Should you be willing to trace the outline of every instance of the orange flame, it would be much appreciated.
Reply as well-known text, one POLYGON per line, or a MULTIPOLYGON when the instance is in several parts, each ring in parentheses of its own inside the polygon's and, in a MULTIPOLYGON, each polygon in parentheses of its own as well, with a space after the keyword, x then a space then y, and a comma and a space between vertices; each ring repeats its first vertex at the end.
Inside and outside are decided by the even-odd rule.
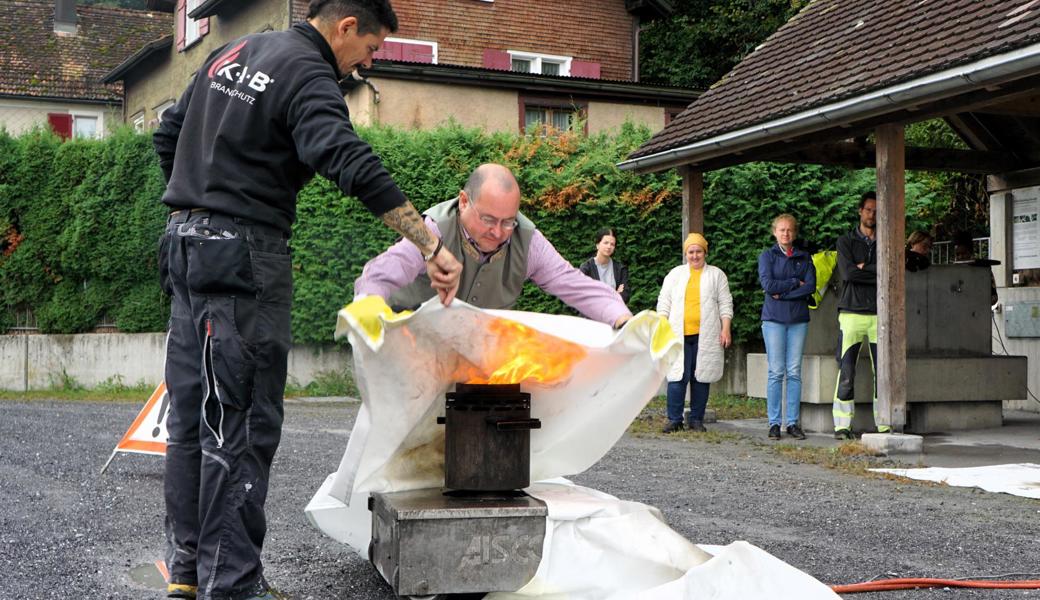
POLYGON ((555 383, 569 376, 574 365, 586 356, 586 351, 579 345, 550 336, 516 322, 500 319, 491 322, 488 332, 498 339, 499 344, 490 363, 499 365, 490 375, 468 362, 456 371, 455 379, 478 384, 503 384, 535 381, 543 383, 555 383))

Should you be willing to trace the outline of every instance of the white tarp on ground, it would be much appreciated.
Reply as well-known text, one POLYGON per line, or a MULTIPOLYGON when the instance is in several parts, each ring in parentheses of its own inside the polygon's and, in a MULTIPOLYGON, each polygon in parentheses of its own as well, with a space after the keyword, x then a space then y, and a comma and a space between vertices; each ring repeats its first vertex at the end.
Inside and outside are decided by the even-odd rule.
POLYGON ((1040 499, 1040 465, 1031 463, 1021 463, 962 468, 943 468, 937 467, 900 469, 896 468, 872 469, 874 471, 886 473, 917 480, 937 482, 959 487, 977 487, 987 491, 1004 493, 1031 498, 1040 499))
MULTIPOLYGON (((327 478, 306 509, 309 520, 325 533, 367 556, 371 516, 364 501, 370 493, 443 487, 443 428, 435 419, 444 414, 444 394, 469 375, 486 376, 505 364, 519 348, 546 360, 551 383, 523 382, 523 390, 531 394, 531 416, 542 420, 542 428, 531 432, 531 480, 540 481, 581 473, 607 453, 658 389, 671 360, 682 350, 666 322, 653 312, 640 313, 618 332, 605 325, 573 317, 509 311, 485 311, 457 301, 447 310, 433 299, 408 316, 394 315, 377 299, 364 299, 341 311, 336 335, 348 335, 353 347, 355 372, 363 402, 338 471, 327 478)), ((537 483, 527 491, 547 503, 549 513, 543 559, 534 580, 518 592, 492 596, 498 600, 536 597, 575 600, 614 598, 753 598, 766 589, 796 591, 800 598, 836 598, 826 586, 761 550, 740 541, 722 548, 715 560, 666 526, 657 509, 561 481, 537 483)))

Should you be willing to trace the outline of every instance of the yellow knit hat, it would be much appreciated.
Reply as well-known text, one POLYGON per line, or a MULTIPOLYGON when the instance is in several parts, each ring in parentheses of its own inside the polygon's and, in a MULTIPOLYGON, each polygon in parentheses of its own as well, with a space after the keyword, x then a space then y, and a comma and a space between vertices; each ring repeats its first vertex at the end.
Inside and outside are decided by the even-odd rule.
POLYGON ((708 249, 708 243, 705 237, 699 233, 690 233, 684 241, 683 244, 683 252, 685 253, 690 245, 694 244, 700 247, 707 253, 708 249))

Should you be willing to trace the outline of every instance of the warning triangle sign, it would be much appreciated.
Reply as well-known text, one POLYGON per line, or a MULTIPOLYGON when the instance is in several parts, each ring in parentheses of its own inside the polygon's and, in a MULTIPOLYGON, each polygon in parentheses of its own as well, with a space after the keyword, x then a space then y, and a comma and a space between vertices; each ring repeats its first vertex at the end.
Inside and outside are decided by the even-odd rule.
POLYGON ((169 404, 169 396, 163 381, 155 390, 121 439, 117 444, 112 454, 102 469, 101 474, 105 471, 117 452, 129 452, 159 455, 165 455, 168 434, 166 428, 166 420, 169 404))

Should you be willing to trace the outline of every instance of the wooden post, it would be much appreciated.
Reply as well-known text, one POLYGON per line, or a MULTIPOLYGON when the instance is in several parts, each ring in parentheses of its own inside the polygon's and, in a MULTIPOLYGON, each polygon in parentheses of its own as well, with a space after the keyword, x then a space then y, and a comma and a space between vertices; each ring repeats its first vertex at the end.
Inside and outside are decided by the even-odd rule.
POLYGON ((906 335, 905 294, 905 200, 904 196, 905 170, 904 126, 886 123, 876 128, 877 202, 877 254, 878 356, 877 371, 878 425, 889 425, 894 432, 902 432, 906 421, 906 335))
POLYGON ((679 167, 682 178, 683 209, 682 220, 682 237, 685 241, 686 236, 691 232, 704 233, 703 196, 703 176, 700 171, 696 171, 689 167, 679 167))

